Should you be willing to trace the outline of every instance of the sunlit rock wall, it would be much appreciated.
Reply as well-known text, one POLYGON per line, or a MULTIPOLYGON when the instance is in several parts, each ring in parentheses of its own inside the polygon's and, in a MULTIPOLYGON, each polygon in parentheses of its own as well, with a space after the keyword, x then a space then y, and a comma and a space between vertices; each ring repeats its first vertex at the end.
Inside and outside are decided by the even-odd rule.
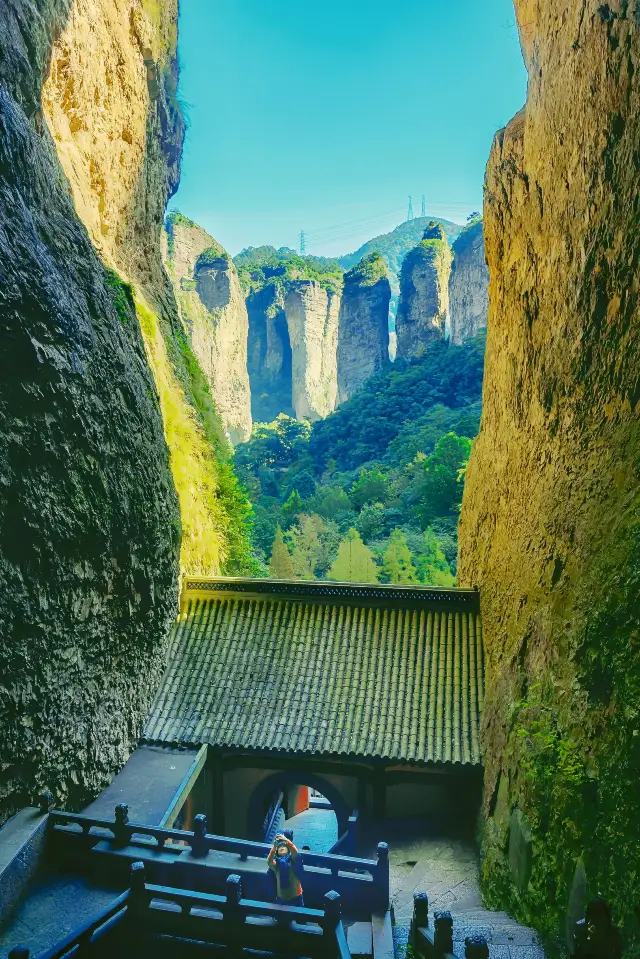
POLYGON ((638 780, 640 765, 640 408, 640 234, 637 227, 640 210, 640 8, 637 3, 551 0, 518 0, 516 8, 529 75, 527 106, 495 138, 486 174, 484 228, 491 282, 482 426, 468 467, 460 528, 459 582, 480 587, 488 671, 484 726, 485 776, 483 883, 487 898, 550 931, 562 929, 572 886, 575 896, 584 869, 587 894, 608 898, 630 944, 636 928, 633 912, 640 900, 638 780))
POLYGON ((458 345, 487 327, 489 275, 485 260, 482 220, 463 230, 452 246, 453 261, 449 284, 449 303, 450 341, 458 345))
POLYGON ((372 254, 345 274, 339 317, 337 366, 338 386, 338 402, 342 403, 357 391, 368 378, 389 363, 389 306, 391 291, 389 280, 384 262, 378 254, 372 254))
POLYGON ((292 394, 295 413, 299 419, 306 418, 312 421, 323 418, 335 409, 337 397, 337 354, 338 320, 340 308, 340 295, 327 290, 314 280, 300 280, 293 283, 285 297, 285 309, 292 353, 292 394))
POLYGON ((443 227, 438 223, 433 222, 425 230, 423 240, 404 257, 400 277, 400 296, 396 318, 397 356, 403 358, 417 356, 429 348, 432 342, 444 336, 448 304, 448 288, 452 256, 443 227))

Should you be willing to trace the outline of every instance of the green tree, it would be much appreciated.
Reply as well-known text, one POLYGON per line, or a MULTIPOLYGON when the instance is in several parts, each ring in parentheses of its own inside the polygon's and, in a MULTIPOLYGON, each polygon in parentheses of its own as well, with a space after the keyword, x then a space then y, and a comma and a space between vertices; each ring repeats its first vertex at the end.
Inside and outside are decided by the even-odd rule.
POLYGON ((350 494, 350 499, 353 505, 357 509, 361 509, 366 503, 381 502, 385 502, 387 490, 387 481, 385 475, 378 469, 372 470, 363 470, 358 479, 351 489, 350 494))
POLYGON ((295 578, 294 565, 290 554, 284 541, 283 533, 280 525, 278 525, 272 547, 269 569, 271 577, 278 579, 291 579, 295 578))
POLYGON ((362 540, 357 530, 351 528, 340 544, 337 555, 326 577, 332 581, 346 582, 373 583, 378 582, 378 569, 371 552, 362 540))
POLYGON ((449 587, 453 586, 455 581, 446 558, 439 541, 432 529, 428 528, 424 533, 421 551, 415 555, 415 564, 420 581, 426 585, 449 587))
POLYGON ((357 530, 365 541, 378 538, 382 534, 385 522, 385 509, 383 505, 379 503, 372 503, 364 506, 358 516, 355 525, 357 530))
POLYGON ((311 580, 316 578, 316 570, 323 558, 323 546, 320 535, 324 530, 323 520, 316 514, 306 515, 302 513, 286 535, 291 547, 291 555, 294 573, 302 579, 311 580))
POLYGON ((282 507, 282 515, 287 527, 291 525, 291 524, 302 510, 302 500, 297 490, 293 489, 282 507))
POLYGON ((442 437, 436 445, 433 454, 426 459, 423 476, 417 480, 417 503, 414 511, 422 523, 427 527, 435 518, 455 512, 461 504, 464 484, 464 474, 473 442, 466 437, 460 437, 451 432, 442 437))
POLYGON ((396 528, 392 533, 389 540, 389 544, 383 555, 383 573, 387 582, 398 584, 418 584, 419 582, 412 555, 404 535, 400 529, 396 528))

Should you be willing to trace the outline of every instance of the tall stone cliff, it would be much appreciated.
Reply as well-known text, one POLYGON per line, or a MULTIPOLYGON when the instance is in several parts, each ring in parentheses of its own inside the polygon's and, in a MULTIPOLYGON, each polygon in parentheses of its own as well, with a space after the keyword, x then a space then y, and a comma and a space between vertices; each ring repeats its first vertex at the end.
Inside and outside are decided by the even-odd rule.
POLYGON ((216 571, 232 556, 243 556, 245 508, 225 458, 204 380, 182 331, 160 254, 161 223, 167 199, 177 185, 183 126, 176 99, 177 0, 5 0, 0 18, 0 544, 0 819, 48 786, 61 803, 77 804, 101 787, 132 749, 162 669, 165 638, 176 611, 179 550, 184 570, 216 571))
POLYGON ((284 305, 284 295, 276 285, 269 284, 249 294, 246 301, 249 323, 248 369, 251 386, 252 417, 261 422, 270 422, 281 412, 293 416, 292 397, 292 352, 284 305))
POLYGON ((316 280, 299 280, 292 283, 285 296, 284 306, 292 353, 292 399, 296 417, 313 421, 323 418, 335 409, 337 398, 337 347, 340 295, 325 288, 316 280))
POLYGON ((443 227, 438 223, 432 222, 424 232, 423 240, 404 257, 400 277, 400 296, 396 318, 397 354, 399 358, 416 356, 428 349, 430 343, 444 336, 448 304, 448 288, 452 256, 443 227))
POLYGON ((165 244, 165 263, 173 284, 182 322, 195 355, 208 380, 216 408, 232 444, 246 441, 251 433, 251 407, 249 379, 247 369, 248 315, 236 270, 230 257, 212 237, 192 221, 178 214, 171 214, 167 219, 167 240, 165 244))
POLYGON ((342 403, 360 388, 366 379, 381 369, 389 363, 389 304, 391 296, 391 289, 384 261, 378 252, 365 257, 345 275, 339 315, 337 367, 338 385, 338 402, 342 403))
POLYGON ((608 898, 631 943, 634 930, 634 908, 640 900, 638 778, 640 767, 640 382, 640 236, 637 227, 640 204, 640 3, 586 1, 571 5, 562 0, 517 0, 516 8, 529 79, 527 105, 495 139, 486 174, 484 229, 491 282, 482 426, 468 467, 460 528, 459 582, 480 587, 488 666, 483 735, 486 771, 483 878, 486 895, 550 931, 562 924, 568 904, 578 904, 580 887, 608 898))
MULTIPOLYGON (((66 82, 66 105, 70 115, 75 108, 74 91, 85 76, 92 103, 79 105, 72 131, 95 156, 95 182, 86 190, 86 209, 100 213, 99 158, 106 142, 94 143, 82 122, 83 110, 108 115, 113 106, 114 87, 107 83, 109 43, 116 20, 121 61, 111 78, 131 102, 128 128, 150 148, 129 157, 127 140, 122 141, 130 204, 121 215, 133 262, 134 236, 150 225, 143 204, 137 205, 140 176, 149 183, 149 206, 161 208, 175 183, 182 128, 163 87, 153 101, 148 86, 148 70, 129 19, 131 4, 46 2, 28 4, 7 0, 0 19, 0 347, 0 465, 0 588, 1 818, 28 801, 39 788, 52 787, 59 800, 73 802, 97 788, 124 759, 136 737, 162 664, 161 651, 176 604, 180 520, 156 389, 148 365, 131 289, 103 265, 82 218, 80 197, 57 152, 58 129, 51 107, 54 76, 61 76, 63 50, 78 57, 66 82)), ((142 12, 137 19, 167 77, 174 71, 176 4, 163 3, 153 22, 142 12)), ((150 248, 140 259, 140 273, 162 275, 150 248)), ((118 214, 97 229, 113 252, 117 243, 108 232, 118 214)))
POLYGON ((487 327, 489 274, 485 259, 485 254, 482 221, 478 221, 463 230, 454 243, 452 249, 453 261, 449 283, 449 301, 450 341, 458 345, 487 327))

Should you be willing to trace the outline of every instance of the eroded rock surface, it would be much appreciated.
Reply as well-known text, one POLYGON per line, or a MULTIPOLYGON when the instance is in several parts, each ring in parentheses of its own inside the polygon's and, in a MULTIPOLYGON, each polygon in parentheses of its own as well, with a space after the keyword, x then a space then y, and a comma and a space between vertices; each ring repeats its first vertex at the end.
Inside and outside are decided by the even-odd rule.
POLYGON ((448 289, 452 255, 442 225, 434 222, 425 229, 423 240, 403 259, 400 280, 400 297, 396 319, 397 356, 402 358, 416 356, 428 349, 431 342, 444 336, 448 304, 448 289))
POLYGON ((468 467, 460 530, 459 581, 480 586, 488 671, 484 726, 486 776, 483 880, 485 894, 549 930, 562 927, 577 861, 584 863, 586 895, 600 894, 610 901, 633 954, 634 906, 639 902, 637 780, 640 757, 640 612, 639 419, 640 313, 638 297, 640 269, 639 199, 640 111, 640 7, 638 3, 552 0, 517 0, 516 7, 529 75, 528 104, 494 140, 486 176, 484 228, 491 283, 482 426, 468 467), (507 860, 510 818, 516 806, 526 816, 532 832, 531 878, 521 892, 507 860))
POLYGON ((173 284, 182 322, 196 357, 209 382, 212 397, 231 441, 234 445, 249 439, 252 423, 249 379, 247 369, 248 320, 246 307, 233 261, 219 244, 205 231, 192 221, 180 215, 173 214, 168 218, 165 260, 173 284))
POLYGON ((337 353, 338 321, 340 309, 340 296, 314 280, 299 280, 292 283, 286 294, 284 306, 292 351, 292 391, 293 405, 297 419, 306 418, 313 421, 323 418, 335 409, 337 397, 337 353))
POLYGON ((276 285, 270 284, 249 295, 246 300, 249 322, 248 368, 251 387, 252 412, 254 419, 263 422, 271 422, 280 412, 293 416, 292 397, 292 352, 284 305, 284 296, 276 285))
POLYGON ((130 263, 130 274, 146 279, 148 294, 161 303, 166 293, 159 256, 159 214, 176 182, 182 127, 170 90, 175 81, 176 3, 164 0, 134 12, 132 3, 98 0, 25 3, 6 0, 0 19, 0 462, 0 729, 0 820, 48 786, 60 804, 78 802, 100 786, 124 760, 136 739, 161 669, 164 641, 176 607, 180 520, 156 389, 148 365, 130 288, 104 266, 93 244, 101 239, 106 264, 130 263), (141 50, 139 35, 147 37, 149 56, 141 50))
POLYGON ((337 371, 338 379, 338 402, 342 403, 357 391, 368 378, 389 363, 389 304, 392 292, 383 259, 376 253, 366 257, 345 274, 339 317, 337 371))
POLYGON ((485 257, 482 220, 464 230, 453 243, 453 261, 449 284, 449 314, 451 343, 460 344, 487 327, 489 275, 485 257))

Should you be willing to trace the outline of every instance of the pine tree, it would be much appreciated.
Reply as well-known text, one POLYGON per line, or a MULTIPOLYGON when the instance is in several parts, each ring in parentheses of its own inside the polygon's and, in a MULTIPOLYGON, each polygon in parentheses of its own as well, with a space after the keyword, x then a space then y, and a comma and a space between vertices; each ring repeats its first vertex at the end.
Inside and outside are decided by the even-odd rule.
POLYGON ((412 554, 408 546, 407 541, 401 530, 396 528, 390 536, 389 544, 383 555, 383 572, 387 581, 396 584, 418 584, 419 580, 413 562, 412 554))
POLYGON ((372 583, 378 582, 378 569, 374 561, 372 553, 362 540, 357 530, 351 528, 340 544, 337 555, 326 577, 332 581, 347 582, 372 583))
POLYGON ((278 579, 294 579, 295 577, 293 561, 285 543, 281 527, 278 525, 273 543, 269 568, 271 576, 278 579))

